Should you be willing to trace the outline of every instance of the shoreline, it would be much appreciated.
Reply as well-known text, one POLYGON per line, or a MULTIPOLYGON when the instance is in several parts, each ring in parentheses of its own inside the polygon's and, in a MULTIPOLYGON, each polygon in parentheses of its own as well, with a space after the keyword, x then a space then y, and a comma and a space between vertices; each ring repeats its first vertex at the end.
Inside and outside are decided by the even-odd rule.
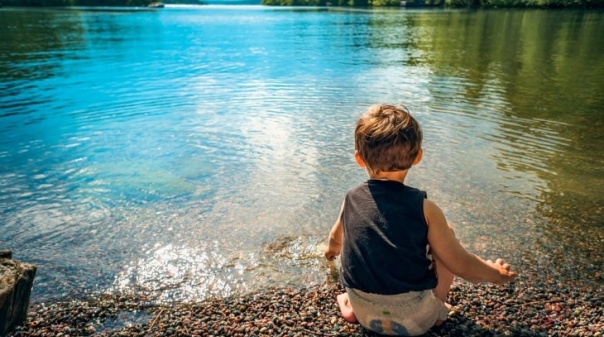
MULTIPOLYGON (((338 336, 371 337, 379 335, 367 331, 359 325, 346 322, 341 317, 334 297, 342 291, 340 283, 326 282, 321 285, 298 289, 290 288, 269 288, 245 295, 222 298, 211 298, 192 303, 154 304, 141 295, 102 295, 81 300, 34 303, 30 306, 26 323, 9 333, 6 337, 27 336, 53 336, 57 337, 78 336, 320 336, 338 336)), ((486 284, 473 284, 455 278, 449 296, 449 303, 453 306, 446 321, 442 326, 431 329, 423 336, 580 336, 599 337, 604 336, 604 293, 601 284, 579 286, 572 284, 544 280, 535 274, 532 278, 520 277, 513 282, 502 286, 486 284)))

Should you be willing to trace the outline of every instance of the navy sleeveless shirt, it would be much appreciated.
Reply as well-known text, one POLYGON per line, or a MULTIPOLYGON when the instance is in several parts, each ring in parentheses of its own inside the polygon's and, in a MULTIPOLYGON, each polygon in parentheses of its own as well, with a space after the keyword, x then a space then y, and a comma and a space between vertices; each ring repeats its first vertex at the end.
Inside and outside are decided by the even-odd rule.
POLYGON ((423 210, 424 199, 428 197, 426 192, 410 187, 398 182, 382 180, 369 180, 347 192, 341 220, 343 225, 344 241, 341 256, 341 266, 340 277, 344 286, 375 294, 391 295, 414 291, 420 291, 436 288, 437 278, 434 269, 427 238, 428 227, 423 210))

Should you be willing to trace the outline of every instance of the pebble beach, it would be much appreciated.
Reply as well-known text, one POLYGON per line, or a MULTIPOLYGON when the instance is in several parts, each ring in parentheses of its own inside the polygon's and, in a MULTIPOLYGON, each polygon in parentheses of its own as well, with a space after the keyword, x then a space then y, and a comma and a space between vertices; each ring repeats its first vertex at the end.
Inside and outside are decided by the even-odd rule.
MULTIPOLYGON (((340 317, 335 298, 342 290, 340 283, 327 281, 322 284, 299 289, 291 288, 271 288, 241 296, 234 296, 223 298, 210 298, 194 303, 155 304, 141 295, 105 295, 85 299, 31 304, 26 324, 15 329, 9 336, 52 336, 56 337, 79 336, 321 336, 377 336, 358 325, 346 322, 340 317)), ((424 336, 604 336, 604 293, 600 284, 577 286, 567 282, 562 284, 551 281, 543 281, 539 275, 518 277, 514 282, 501 286, 485 284, 472 284, 456 278, 450 292, 449 302, 452 306, 448 320, 441 326, 428 331, 424 336)))

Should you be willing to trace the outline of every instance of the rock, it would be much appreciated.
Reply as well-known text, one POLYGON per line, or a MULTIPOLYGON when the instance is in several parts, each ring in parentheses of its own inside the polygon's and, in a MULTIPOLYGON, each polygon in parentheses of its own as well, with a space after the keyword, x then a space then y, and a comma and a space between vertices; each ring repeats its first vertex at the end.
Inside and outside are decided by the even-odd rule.
MULTIPOLYGON (((31 264, 19 262, 5 257, 0 257, 0 336, 4 336, 18 325, 22 325, 26 320, 29 304, 32 286, 36 271, 36 267, 31 264)), ((2 256, 11 256, 10 252, 9 255, 2 254, 2 256)))

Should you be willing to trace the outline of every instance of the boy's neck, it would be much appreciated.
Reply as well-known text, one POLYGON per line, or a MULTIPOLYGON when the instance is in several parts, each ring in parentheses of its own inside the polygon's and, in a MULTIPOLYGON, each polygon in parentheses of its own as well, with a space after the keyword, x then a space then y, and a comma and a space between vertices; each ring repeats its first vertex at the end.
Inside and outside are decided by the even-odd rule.
POLYGON ((377 173, 377 174, 370 172, 367 169, 367 173, 370 179, 381 180, 386 180, 400 182, 398 183, 404 184, 405 179, 407 174, 409 170, 394 171, 382 172, 377 173))

